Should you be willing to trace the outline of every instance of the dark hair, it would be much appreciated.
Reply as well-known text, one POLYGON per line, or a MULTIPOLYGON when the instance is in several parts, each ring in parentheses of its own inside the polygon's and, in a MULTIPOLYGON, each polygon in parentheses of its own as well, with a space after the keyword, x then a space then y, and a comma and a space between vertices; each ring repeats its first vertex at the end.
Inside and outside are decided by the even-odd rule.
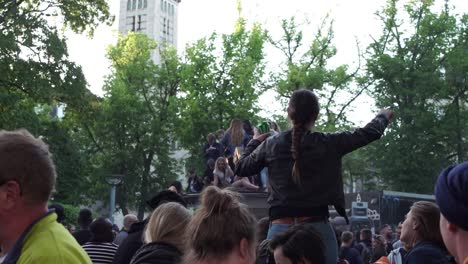
POLYGON ((362 240, 372 240, 372 231, 369 229, 362 229, 360 232, 360 236, 362 236, 365 238, 362 240))
POLYGON ((113 241, 114 239, 113 230, 113 226, 111 222, 104 218, 97 218, 90 226, 90 230, 92 234, 92 238, 91 238, 90 242, 95 243, 109 243, 113 241))
POLYGON ((384 236, 380 235, 374 235, 373 238, 374 240, 379 242, 379 246, 380 245, 384 247, 386 246, 385 244, 385 240, 384 236))
POLYGON ((344 231, 341 235, 341 241, 345 243, 348 243, 352 241, 353 239, 353 233, 348 231, 344 231))
POLYGON ((213 258, 222 261, 222 259, 230 254, 240 243, 242 239, 246 239, 250 245, 254 246, 256 241, 255 235, 256 225, 256 221, 247 208, 239 203, 239 194, 226 189, 222 190, 214 186, 209 186, 202 192, 200 200, 201 206, 195 213, 187 229, 187 245, 188 253, 186 257, 186 263, 195 263, 203 260, 207 258, 213 258))
POLYGON ((81 209, 78 216, 78 224, 83 227, 88 227, 92 222, 92 213, 89 209, 85 208, 83 209, 81 209))
POLYGON ((215 135, 213 133, 209 133, 207 136, 207 139, 209 142, 210 138, 215 141, 216 139, 215 135))
POLYGON ((325 251, 325 247, 320 237, 311 224, 298 224, 275 236, 270 242, 270 249, 273 251, 280 247, 284 256, 290 259, 292 263, 297 263, 305 259, 310 261, 315 264, 326 264, 325 251))
POLYGON ((187 204, 185 200, 178 194, 172 191, 166 190, 164 190, 158 193, 145 203, 153 210, 157 208, 160 205, 169 202, 176 202, 184 206, 185 207, 187 207, 187 204))
POLYGON ((410 209, 411 211, 411 215, 414 219, 414 220, 420 224, 416 230, 418 234, 420 240, 430 242, 436 243, 442 246, 444 245, 441 233, 439 224, 440 218, 440 212, 439 208, 435 203, 424 201, 420 201, 413 204, 410 209))
POLYGON ((249 120, 243 120, 243 125, 244 131, 245 131, 247 135, 253 136, 254 132, 251 124, 249 120))
POLYGON ((299 166, 299 162, 301 158, 301 154, 300 145, 302 137, 306 130, 306 125, 316 120, 319 112, 319 104, 317 96, 313 92, 309 90, 298 90, 293 93, 290 99, 288 109, 287 108, 288 115, 291 120, 293 124, 292 133, 292 143, 291 147, 292 157, 294 162, 292 174, 292 178, 295 184, 300 184, 301 178, 299 166))
POLYGON ((174 186, 179 194, 180 193, 182 192, 182 185, 180 181, 173 181, 169 186, 169 187, 174 186))
POLYGON ((211 166, 213 166, 214 168, 215 164, 215 160, 210 158, 207 162, 206 164, 208 168, 211 166))
POLYGON ((57 215, 57 222, 59 223, 63 223, 65 219, 65 212, 64 208, 61 204, 55 203, 47 207, 50 209, 54 209, 54 210, 57 215))
POLYGON ((381 233, 383 229, 387 228, 387 227, 391 229, 392 229, 390 225, 389 224, 385 224, 381 226, 380 227, 378 230, 378 232, 381 236, 382 234, 381 233))
POLYGON ((52 160, 52 156, 46 144, 40 139, 36 138, 26 130, 10 131, 1 130, 0 133, 0 182, 3 183, 10 181, 15 181, 20 187, 23 199, 30 205, 36 205, 46 203, 49 199, 56 183, 56 173, 54 164, 52 160))
POLYGON ((257 223, 257 239, 259 244, 267 238, 267 236, 269 228, 269 217, 262 217, 257 223))

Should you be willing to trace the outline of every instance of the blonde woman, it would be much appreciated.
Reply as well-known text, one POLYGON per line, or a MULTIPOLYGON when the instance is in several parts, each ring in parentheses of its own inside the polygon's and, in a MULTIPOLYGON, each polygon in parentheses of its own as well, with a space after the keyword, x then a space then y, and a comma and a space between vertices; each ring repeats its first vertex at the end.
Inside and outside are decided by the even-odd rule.
POLYGON ((233 119, 228 130, 226 132, 220 143, 221 143, 224 149, 224 155, 228 158, 230 169, 234 169, 235 164, 234 163, 234 155, 237 147, 242 151, 246 146, 249 143, 250 139, 249 135, 245 131, 243 122, 239 119, 233 119))
POLYGON ((244 188, 248 190, 255 191, 259 190, 258 186, 251 184, 248 178, 234 177, 234 173, 227 163, 226 158, 222 157, 216 159, 215 168, 213 172, 214 178, 213 185, 222 188, 227 187, 244 188))
POLYGON ((137 251, 130 264, 162 263, 167 264, 180 263, 184 251, 185 233, 187 226, 191 219, 191 212, 178 203, 172 202, 168 202, 158 207, 152 214, 146 227, 144 234, 144 240, 146 244, 137 251))

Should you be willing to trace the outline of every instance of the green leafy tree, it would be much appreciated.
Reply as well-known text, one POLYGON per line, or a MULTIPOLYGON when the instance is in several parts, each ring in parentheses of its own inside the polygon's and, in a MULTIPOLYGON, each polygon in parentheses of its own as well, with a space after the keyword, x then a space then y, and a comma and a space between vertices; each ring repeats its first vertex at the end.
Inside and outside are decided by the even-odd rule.
POLYGON ((455 16, 451 15, 447 2, 445 8, 439 12, 432 12, 434 1, 411 1, 399 9, 399 1, 391 0, 379 14, 383 25, 383 35, 370 46, 370 57, 368 61, 369 76, 376 82, 373 94, 378 106, 393 105, 395 109, 395 121, 385 137, 380 142, 374 153, 378 160, 376 167, 387 185, 395 190, 426 193, 432 193, 435 179, 442 168, 453 162, 453 154, 455 140, 452 131, 458 131, 449 111, 456 102, 457 95, 462 96, 463 92, 454 93, 453 89, 466 89, 466 81, 464 86, 450 84, 450 76, 460 76, 456 72, 462 70, 463 66, 459 68, 459 61, 453 60, 453 55, 450 62, 444 63, 452 55, 461 53, 454 50, 454 43, 458 46, 466 34, 466 22, 460 23, 455 16))
POLYGON ((208 38, 204 38, 187 47, 184 64, 181 69, 181 89, 178 115, 179 119, 177 132, 182 146, 190 151, 193 163, 201 164, 201 148, 208 133, 213 132, 219 129, 228 127, 231 119, 236 118, 255 120, 258 109, 256 104, 260 93, 258 87, 264 72, 264 57, 263 48, 266 35, 259 25, 255 24, 250 30, 247 29, 245 20, 241 18, 237 21, 234 33, 220 35, 214 33, 208 38), (221 47, 217 49, 217 42, 221 47))
POLYGON ((332 22, 327 16, 317 31, 311 43, 305 43, 300 25, 292 17, 288 20, 283 20, 281 26, 283 33, 279 40, 269 36, 269 42, 284 55, 284 59, 279 70, 272 73, 270 82, 264 89, 274 88, 279 95, 280 100, 284 106, 293 92, 299 89, 309 89, 315 92, 320 98, 322 113, 317 124, 318 130, 334 130, 342 126, 348 126, 347 113, 351 108, 351 104, 366 91, 370 84, 366 78, 359 75, 361 54, 358 54, 359 63, 355 69, 351 70, 349 66, 345 64, 335 67, 329 66, 329 61, 336 56, 337 51, 333 43, 334 34, 332 22))
POLYGON ((468 145, 467 139, 468 133, 468 44, 468 15, 465 14, 460 20, 460 24, 457 29, 457 35, 454 39, 453 43, 453 47, 444 59, 442 63, 444 70, 445 80, 447 87, 442 94, 445 115, 443 121, 444 126, 452 128, 446 132, 449 149, 449 158, 456 157, 456 161, 460 163, 465 161, 467 157, 468 145))
POLYGON ((82 183, 86 183, 82 174, 87 165, 82 162, 80 146, 76 145, 70 135, 71 129, 74 125, 57 118, 57 105, 66 110, 66 115, 83 111, 88 107, 88 103, 96 98, 87 90, 87 84, 80 66, 69 60, 65 39, 55 21, 61 21, 64 29, 69 29, 78 33, 87 32, 92 35, 93 30, 99 23, 110 22, 108 6, 105 0, 91 1, 68 1, 6 0, 0 2, 0 126, 4 129, 12 130, 22 128, 27 129, 36 136, 40 136, 49 144, 57 170, 58 176, 55 196, 66 202, 77 204, 83 201, 81 193, 86 189, 82 183))
POLYGON ((100 0, 91 2, 82 0, 76 1, 58 1, 16 0, 7 0, 0 3, 0 30, 2 34, 0 41, 0 89, 1 97, 8 100, 2 100, 0 104, 1 108, 7 108, 16 103, 24 103, 24 98, 32 99, 34 103, 41 103, 50 104, 58 102, 66 103, 70 107, 78 107, 84 96, 89 92, 86 88, 86 82, 80 67, 68 59, 66 43, 58 28, 47 18, 52 16, 62 20, 65 28, 69 28, 76 32, 92 31, 97 24, 108 21, 109 13, 106 1, 100 0))
MULTIPOLYGON (((93 181, 103 183, 106 174, 116 173, 125 175, 124 182, 119 188, 118 204, 124 209, 135 204, 138 208, 138 217, 142 219, 145 208, 145 202, 151 194, 166 186, 168 181, 176 177, 176 164, 171 157, 175 114, 172 110, 180 80, 179 73, 180 64, 176 51, 173 47, 160 46, 161 58, 161 63, 157 66, 151 58, 151 53, 157 48, 156 43, 143 34, 130 33, 124 37, 120 37, 116 45, 109 48, 108 57, 111 62, 113 72, 107 79, 104 87, 105 93, 104 97, 100 103, 94 122, 87 126, 98 153, 94 161, 97 170, 93 181)), ((100 192, 100 188, 95 188, 95 192, 100 192)))

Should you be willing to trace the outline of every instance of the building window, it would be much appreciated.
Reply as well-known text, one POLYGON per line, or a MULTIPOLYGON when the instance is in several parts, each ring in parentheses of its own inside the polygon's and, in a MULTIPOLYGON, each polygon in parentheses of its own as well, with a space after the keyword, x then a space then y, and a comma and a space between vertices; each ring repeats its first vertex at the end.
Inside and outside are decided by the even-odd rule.
POLYGON ((148 1, 147 0, 143 0, 143 4, 144 2, 143 7, 143 8, 147 8, 148 1))
POLYGON ((138 22, 137 31, 140 31, 141 29, 141 24, 142 22, 141 15, 138 15, 138 22))
POLYGON ((164 0, 161 0, 161 11, 163 11, 164 0))
POLYGON ((163 18, 163 34, 166 34, 166 18, 163 18))
POLYGON ((135 10, 137 7, 137 0, 133 0, 132 10, 135 10))
POLYGON ((143 6, 142 0, 138 0, 138 9, 141 9, 143 6))
POLYGON ((128 0, 127 3, 127 10, 130 11, 131 10, 131 6, 132 0, 128 0))
POLYGON ((164 10, 163 10, 166 14, 167 12, 167 3, 168 2, 164 1, 164 10))
POLYGON ((168 19, 167 23, 168 21, 167 26, 167 34, 169 37, 170 33, 170 21, 169 19, 168 19))
POLYGON ((132 16, 132 31, 135 31, 135 27, 136 21, 135 20, 135 16, 132 16))

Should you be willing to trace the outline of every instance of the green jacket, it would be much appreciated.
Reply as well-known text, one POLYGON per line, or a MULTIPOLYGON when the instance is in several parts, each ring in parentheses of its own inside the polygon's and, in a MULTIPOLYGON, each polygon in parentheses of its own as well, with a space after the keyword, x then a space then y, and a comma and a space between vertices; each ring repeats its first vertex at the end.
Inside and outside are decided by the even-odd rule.
MULTIPOLYGON (((91 260, 75 239, 64 226, 56 221, 57 216, 54 212, 49 212, 28 228, 15 246, 16 250, 20 250, 19 258, 15 261, 13 258, 5 263, 30 264, 44 263, 53 264, 92 264, 91 260)), ((13 257, 19 253, 19 252, 10 252, 13 257)))

